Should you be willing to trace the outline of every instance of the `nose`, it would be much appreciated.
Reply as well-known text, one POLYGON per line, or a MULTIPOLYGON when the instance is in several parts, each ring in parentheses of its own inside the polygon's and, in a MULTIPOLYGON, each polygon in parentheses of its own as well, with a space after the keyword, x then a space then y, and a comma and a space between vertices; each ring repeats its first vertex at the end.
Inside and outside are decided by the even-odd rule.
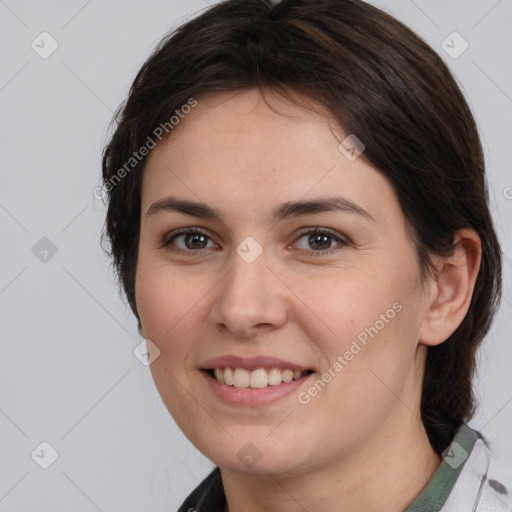
POLYGON ((286 323, 288 316, 288 290, 272 269, 268 267, 264 252, 254 261, 249 263, 236 253, 233 258, 233 264, 231 268, 214 289, 216 294, 211 313, 211 318, 223 335, 229 334, 234 338, 250 339, 262 333, 278 329, 286 323))

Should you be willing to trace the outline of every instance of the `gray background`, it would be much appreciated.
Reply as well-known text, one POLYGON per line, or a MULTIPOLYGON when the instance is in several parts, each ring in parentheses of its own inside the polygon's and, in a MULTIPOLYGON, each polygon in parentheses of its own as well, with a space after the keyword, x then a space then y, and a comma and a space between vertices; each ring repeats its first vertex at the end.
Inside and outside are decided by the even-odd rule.
MULTIPOLYGON (((1 337, 0 400, 1 463, 0 476, 0 511, 173 511, 213 465, 193 448, 178 429, 157 395, 149 370, 131 353, 140 342, 133 316, 119 297, 109 264, 98 244, 105 212, 102 203, 92 196, 100 175, 100 153, 112 114, 124 97, 135 74, 162 35, 208 5, 202 1, 153 0, 144 2, 0 0, 0 38, 2 53, 0 72, 1 165, 0 218, 2 234, 0 277, 1 337), (43 30, 49 32, 60 46, 45 60, 30 46, 43 30), (60 455, 47 470, 38 465, 50 461, 50 449, 38 446, 46 440, 60 455)), ((512 137, 511 0, 384 0, 374 3, 408 24, 441 54, 460 81, 479 124, 486 153, 492 206, 504 252, 505 298, 492 331, 481 350, 477 391, 482 405, 470 425, 482 431, 508 460, 512 460, 511 318, 512 178, 509 153, 512 137), (454 60, 440 45, 455 30, 470 44, 466 52, 454 60)), ((459 50, 460 41, 446 43, 459 50)), ((45 52, 51 47, 46 38, 45 52)))

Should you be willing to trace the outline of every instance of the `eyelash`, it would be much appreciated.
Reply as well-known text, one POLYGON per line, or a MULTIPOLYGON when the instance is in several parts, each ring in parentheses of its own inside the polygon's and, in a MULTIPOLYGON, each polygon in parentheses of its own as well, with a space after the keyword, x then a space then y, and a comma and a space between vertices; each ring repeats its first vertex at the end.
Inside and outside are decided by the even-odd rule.
MULTIPOLYGON (((324 228, 316 227, 314 228, 307 228, 301 231, 296 241, 306 235, 311 235, 323 234, 327 235, 339 243, 340 246, 321 251, 317 251, 300 249, 299 250, 312 253, 316 256, 319 255, 330 254, 339 250, 344 247, 350 244, 331 228, 324 228)), ((211 240, 211 239, 203 230, 196 228, 183 228, 170 233, 170 236, 166 236, 162 241, 161 248, 166 248, 172 252, 193 253, 202 251, 203 249, 192 250, 178 249, 172 247, 172 242, 180 236, 190 234, 197 234, 202 235, 211 240)))

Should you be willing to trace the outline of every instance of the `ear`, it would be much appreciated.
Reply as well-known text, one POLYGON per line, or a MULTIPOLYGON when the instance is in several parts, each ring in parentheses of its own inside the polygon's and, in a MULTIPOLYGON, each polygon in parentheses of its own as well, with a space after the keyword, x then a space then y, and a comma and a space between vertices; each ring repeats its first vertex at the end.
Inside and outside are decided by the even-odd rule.
POLYGON ((473 229, 461 229, 455 233, 454 250, 450 256, 444 258, 437 257, 437 271, 431 280, 427 297, 427 309, 424 321, 419 332, 419 343, 430 346, 438 345, 446 340, 461 324, 468 311, 481 262, 481 239, 473 229))

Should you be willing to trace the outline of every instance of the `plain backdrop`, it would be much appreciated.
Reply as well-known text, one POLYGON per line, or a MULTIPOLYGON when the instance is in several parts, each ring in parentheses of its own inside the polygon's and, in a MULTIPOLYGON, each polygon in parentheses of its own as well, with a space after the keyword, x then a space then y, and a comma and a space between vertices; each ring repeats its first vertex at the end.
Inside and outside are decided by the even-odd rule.
MULTIPOLYGON (((0 41, 2 50, 0 71, 1 169, 0 206, 1 240, 0 293, 1 320, 0 427, 1 436, 0 511, 19 512, 39 511, 110 512, 174 511, 213 466, 187 441, 163 406, 148 369, 132 353, 141 340, 132 314, 120 298, 110 266, 98 243, 106 211, 92 193, 99 183, 101 151, 113 113, 124 98, 136 73, 161 36, 209 5, 202 0, 147 0, 143 1, 81 0, 42 2, 34 0, 0 0, 0 41), (57 45, 56 51, 46 58, 40 56, 57 45)), ((511 260, 512 248, 512 181, 510 150, 512 135, 512 0, 383 0, 374 3, 409 25, 441 55, 458 78, 479 125, 486 153, 492 209, 504 252, 504 298, 495 323, 480 352, 477 392, 481 405, 470 425, 482 432, 508 460, 512 460, 512 349, 510 333, 512 326, 511 260), (467 41, 469 47, 455 59, 442 46, 449 35, 449 45, 460 51, 467 41)))

